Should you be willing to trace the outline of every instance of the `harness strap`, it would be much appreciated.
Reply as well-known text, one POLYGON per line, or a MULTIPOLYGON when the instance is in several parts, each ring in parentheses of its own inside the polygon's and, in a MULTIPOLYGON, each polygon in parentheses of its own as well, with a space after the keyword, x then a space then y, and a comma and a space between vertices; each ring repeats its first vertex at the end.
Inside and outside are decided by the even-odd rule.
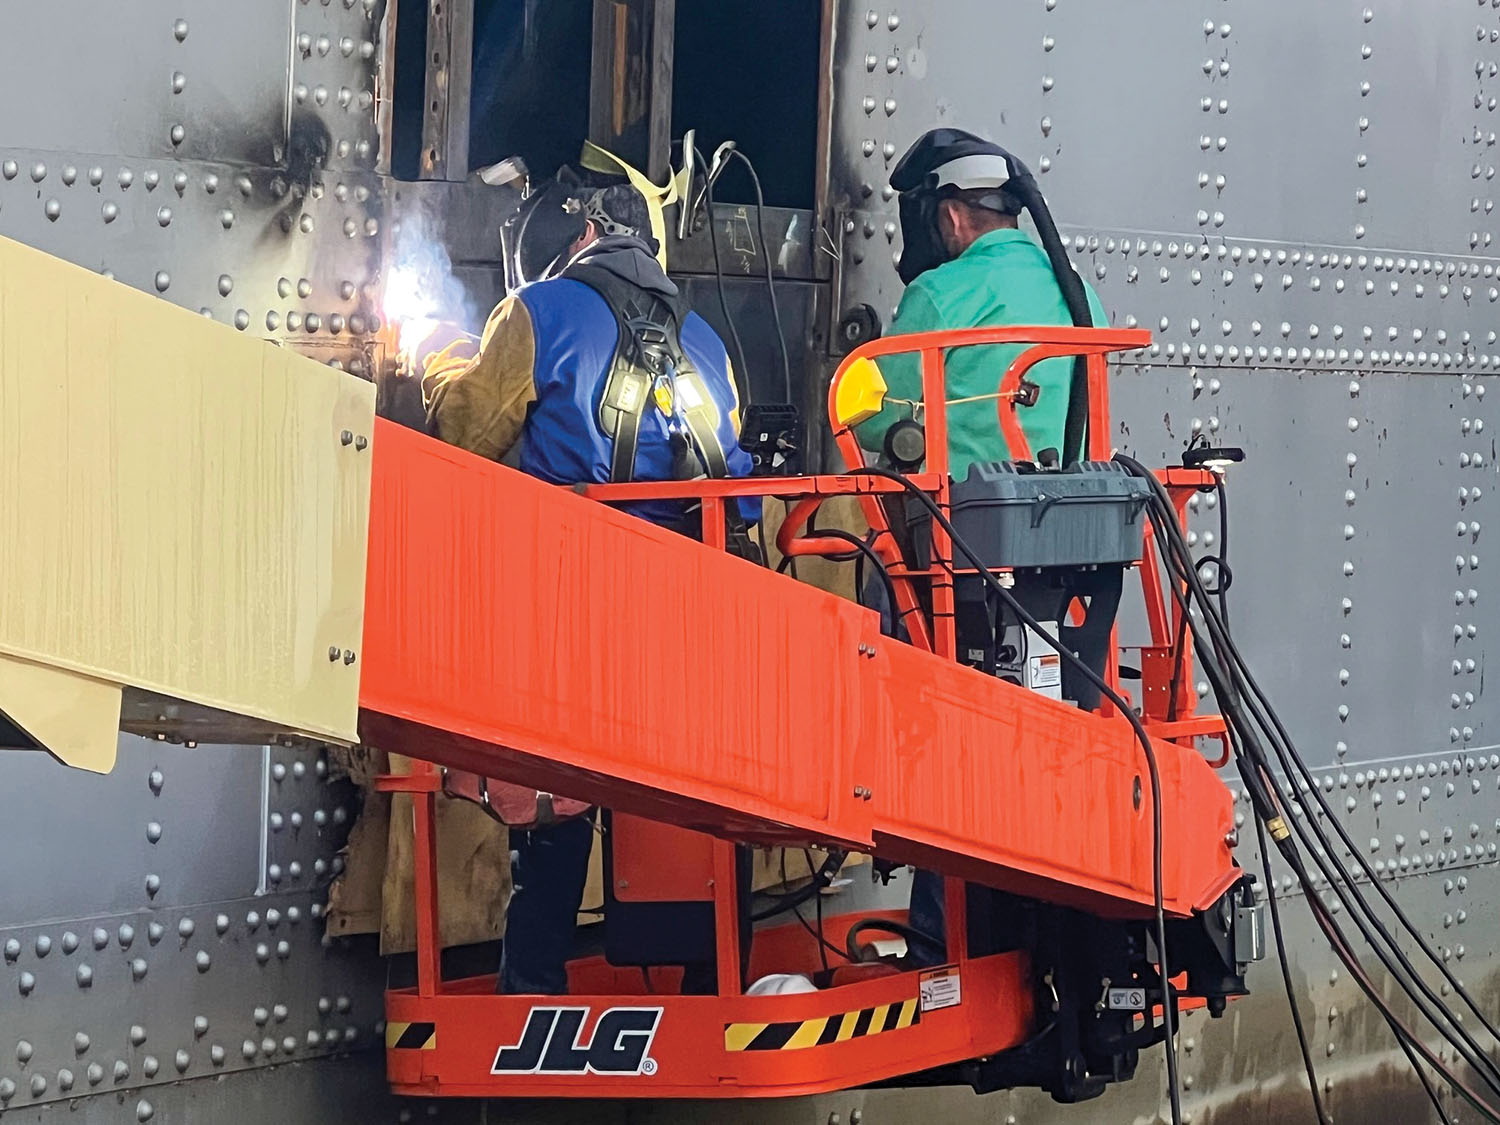
POLYGON ((716 405, 701 374, 692 364, 681 344, 680 328, 688 312, 686 298, 646 291, 599 267, 584 262, 568 267, 561 276, 582 282, 600 295, 616 318, 618 338, 600 402, 599 425, 612 439, 610 483, 627 483, 633 480, 641 425, 645 413, 653 407, 653 381, 664 375, 672 380, 672 394, 687 401, 679 414, 688 432, 690 451, 698 464, 680 466, 678 475, 688 480, 701 474, 717 480, 729 476, 728 457, 718 437, 716 405), (661 373, 646 369, 639 360, 646 346, 633 322, 645 320, 664 337, 654 344, 669 356, 669 368, 661 373))

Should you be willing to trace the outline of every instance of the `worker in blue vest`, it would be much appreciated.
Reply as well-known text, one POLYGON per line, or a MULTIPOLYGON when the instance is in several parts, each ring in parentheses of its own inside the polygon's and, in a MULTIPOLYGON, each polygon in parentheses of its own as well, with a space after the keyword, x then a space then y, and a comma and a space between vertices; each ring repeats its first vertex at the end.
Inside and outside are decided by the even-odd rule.
MULTIPOLYGON (((559 485, 747 476, 752 458, 739 447, 740 401, 725 345, 705 321, 687 308, 686 300, 659 263, 645 198, 629 185, 577 189, 564 204, 577 233, 542 279, 522 286, 502 300, 490 316, 476 353, 466 357, 456 345, 429 359, 422 379, 430 433, 492 461, 507 457, 517 445, 520 470, 559 485)), ((567 991, 566 967, 587 876, 593 833, 593 814, 512 834, 514 891, 508 908, 499 987, 505 993, 563 994, 567 991)), ((654 523, 694 535, 700 517, 696 507, 673 500, 624 506, 654 523)), ((758 515, 758 504, 744 504, 740 514, 751 523, 758 515)))

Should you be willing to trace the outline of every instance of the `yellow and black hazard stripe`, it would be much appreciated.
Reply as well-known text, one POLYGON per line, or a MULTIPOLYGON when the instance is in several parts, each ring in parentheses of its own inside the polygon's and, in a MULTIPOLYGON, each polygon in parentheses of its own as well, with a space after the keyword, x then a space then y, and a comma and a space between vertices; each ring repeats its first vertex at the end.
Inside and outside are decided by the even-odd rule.
POLYGON ((420 1050, 434 1050, 436 1043, 435 1023, 430 1022, 411 1022, 389 1021, 386 1026, 385 1039, 387 1049, 420 1050))
POLYGON ((920 1010, 918 998, 801 1021, 765 1023, 734 1023, 725 1025, 725 1049, 730 1052, 792 1050, 823 1046, 910 1027, 920 1022, 920 1010))

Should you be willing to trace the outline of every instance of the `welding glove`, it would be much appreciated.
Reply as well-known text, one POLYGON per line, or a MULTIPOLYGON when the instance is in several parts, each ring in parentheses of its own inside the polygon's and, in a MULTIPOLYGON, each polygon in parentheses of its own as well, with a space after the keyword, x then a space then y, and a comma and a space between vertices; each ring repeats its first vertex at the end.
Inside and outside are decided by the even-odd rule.
POLYGON ((420 377, 432 370, 434 363, 456 360, 467 362, 478 354, 479 339, 452 321, 432 321, 431 327, 420 333, 414 340, 402 339, 402 350, 410 368, 409 373, 420 377))

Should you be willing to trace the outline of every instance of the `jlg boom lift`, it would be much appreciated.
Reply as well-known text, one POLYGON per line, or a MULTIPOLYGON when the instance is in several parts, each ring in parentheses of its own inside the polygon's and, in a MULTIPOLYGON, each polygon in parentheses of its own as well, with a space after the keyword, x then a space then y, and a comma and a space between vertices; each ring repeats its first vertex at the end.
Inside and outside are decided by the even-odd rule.
MULTIPOLYGON (((18 476, 0 516, 40 560, 22 575, 37 604, 61 610, 77 598, 110 626, 95 637, 84 618, 8 613, 0 630, 0 706, 22 740, 103 769, 114 727, 174 739, 367 741, 428 763, 385 786, 413 793, 418 921, 417 985, 387 994, 389 1078, 397 1091, 425 1095, 581 1097, 752 1097, 804 1094, 893 1079, 1045 1088, 1062 1101, 1089 1097, 1133 1073, 1139 1051, 1160 1043, 1180 1005, 1222 1010, 1261 944, 1249 883, 1232 858, 1233 798, 1197 745, 1223 725, 1193 714, 1189 652, 1155 566, 1137 488, 1109 464, 1105 355, 1149 344, 1142 330, 998 328, 874 341, 847 358, 831 383, 830 416, 850 470, 844 474, 561 490, 374 417, 369 386, 12 243, 3 243, 5 440, 18 476), (620 914, 660 908, 712 944, 717 991, 683 996, 670 952, 576 961, 568 997, 495 995, 493 977, 445 981, 440 970, 433 804, 448 768, 596 802, 614 811, 610 842, 620 914), (946 875, 946 965, 918 970, 880 961, 863 935, 904 933, 902 912, 829 920, 820 938, 848 954, 824 973, 818 938, 798 926, 752 927, 738 875, 736 842, 852 850, 946 875), (1067 468, 1003 468, 955 484, 947 474, 943 365, 947 349, 1007 342, 1028 346, 997 382, 996 409, 1012 436, 1028 370, 1044 357, 1087 356, 1091 461, 1067 468), (883 635, 878 614, 724 552, 724 505, 739 496, 772 496, 791 504, 779 545, 786 555, 848 552, 847 541, 802 530, 821 501, 851 493, 861 500, 908 639, 883 635), (849 427, 880 401, 874 357, 919 351, 924 383, 925 467, 904 476, 867 470, 849 427), (1124 714, 1112 625, 1122 574, 1140 566, 1152 639, 1142 654, 1137 715, 1124 714), (605 503, 648 496, 696 497, 704 513, 701 545, 614 510, 605 503), (148 536, 109 514, 125 489, 144 489, 160 510, 148 536), (805 973, 822 987, 792 995, 745 995, 746 984, 768 973, 805 973), (114 344, 108 366, 88 347, 56 344, 78 323, 114 344), (201 448, 169 445, 184 433, 207 433, 201 448), (102 583, 67 559, 107 568, 102 583), (1063 654, 1046 645, 1060 624, 1063 654)), ((1179 505, 1215 478, 1197 467, 1159 474, 1179 505)))
MULTIPOLYGON (((1070 593, 1141 558, 1145 528, 1139 495, 1107 463, 1106 354, 1149 344, 1145 331, 1003 327, 875 341, 848 357, 834 377, 828 404, 850 472, 833 476, 589 487, 574 496, 395 427, 377 425, 361 732, 370 742, 420 755, 434 766, 383 783, 415 799, 418 984, 388 994, 388 1069, 397 1091, 462 1095, 746 1097, 813 1093, 914 1074, 990 1087, 1037 1084, 1074 1101, 1132 1074, 1139 1049, 1162 1039, 1155 911, 1164 913, 1175 998, 1222 1007, 1257 950, 1247 886, 1231 855, 1233 799, 1194 744, 1223 727, 1193 714, 1190 694, 1172 696, 1173 629, 1150 567, 1145 570, 1153 643, 1144 653, 1143 718, 1159 775, 1159 823, 1142 744, 1107 700, 1092 712, 957 663, 964 586, 978 584, 976 565, 957 553, 942 520, 929 519, 920 560, 904 556, 888 515, 894 499, 916 512, 923 496, 971 534, 996 525, 1017 556, 984 560, 1033 602, 1101 604, 1107 638, 1115 608, 1105 593, 1070 593), (716 995, 678 995, 679 975, 642 973, 651 958, 575 961, 567 998, 494 995, 494 977, 446 981, 439 970, 433 806, 442 766, 594 801, 613 810, 611 887, 617 899, 701 907, 710 917, 719 983, 716 995), (827 974, 817 938, 798 925, 750 930, 734 841, 855 850, 946 874, 947 966, 922 971, 862 963, 858 936, 903 918, 833 919, 822 935, 854 962, 827 974), (1014 477, 1022 493, 961 515, 947 474, 943 369, 946 349, 1008 342, 1029 346, 998 382, 997 408, 1012 439, 1025 372, 1044 357, 1088 356, 1093 464, 1014 477), (778 497, 791 504, 778 544, 786 555, 848 552, 846 540, 799 533, 822 500, 852 493, 861 499, 912 643, 881 635, 877 614, 724 553, 724 505, 746 495, 778 497), (874 357, 904 351, 923 356, 927 469, 903 480, 868 472, 849 425, 880 405, 874 357), (691 496, 704 506, 702 546, 610 510, 599 502, 691 496), (828 985, 803 995, 744 996, 745 983, 769 973, 804 973, 828 985), (966 896, 964 879, 1006 893, 966 896)), ((1162 475, 1179 502, 1215 480, 1206 470, 1173 468, 1162 475)), ((1088 695, 1088 684, 1069 670, 1065 689, 1088 695)), ((1098 667, 1117 689, 1117 660, 1098 667)))

